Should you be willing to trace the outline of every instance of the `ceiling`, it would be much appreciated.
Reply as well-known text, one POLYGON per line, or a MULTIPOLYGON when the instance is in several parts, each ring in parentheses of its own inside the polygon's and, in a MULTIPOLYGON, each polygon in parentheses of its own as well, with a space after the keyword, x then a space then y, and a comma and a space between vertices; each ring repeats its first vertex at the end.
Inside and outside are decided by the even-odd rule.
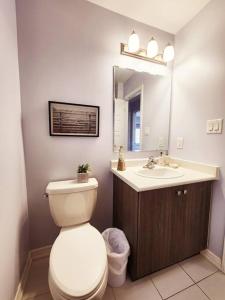
POLYGON ((211 1, 209 0, 88 0, 88 1, 120 14, 154 27, 158 28, 165 31, 175 34, 191 20, 195 16, 196 16, 205 5, 211 1))

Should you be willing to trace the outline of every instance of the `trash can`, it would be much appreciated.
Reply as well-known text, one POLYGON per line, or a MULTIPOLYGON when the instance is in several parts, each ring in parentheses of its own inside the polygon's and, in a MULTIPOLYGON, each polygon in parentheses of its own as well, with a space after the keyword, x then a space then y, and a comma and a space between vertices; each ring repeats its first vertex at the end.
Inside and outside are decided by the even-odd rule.
POLYGON ((102 234, 103 237, 105 241, 107 251, 108 261, 108 267, 109 271, 108 280, 108 284, 112 287, 118 287, 123 285, 126 279, 126 271, 127 267, 128 257, 130 253, 130 247, 126 237, 123 231, 119 229, 115 228, 107 228, 102 234))

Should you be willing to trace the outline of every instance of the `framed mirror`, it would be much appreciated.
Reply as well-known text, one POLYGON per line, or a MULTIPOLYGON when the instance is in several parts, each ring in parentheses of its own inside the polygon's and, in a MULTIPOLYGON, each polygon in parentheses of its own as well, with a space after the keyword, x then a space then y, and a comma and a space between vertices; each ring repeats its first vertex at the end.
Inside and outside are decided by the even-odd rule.
POLYGON ((113 118, 114 122, 113 131, 113 138, 114 152, 117 152, 120 146, 123 146, 125 151, 148 151, 159 150, 164 151, 168 150, 169 127, 170 121, 171 91, 171 75, 153 75, 148 73, 135 71, 131 69, 121 68, 116 66, 113 71, 114 73, 114 94, 113 98, 114 106, 114 114, 113 118))

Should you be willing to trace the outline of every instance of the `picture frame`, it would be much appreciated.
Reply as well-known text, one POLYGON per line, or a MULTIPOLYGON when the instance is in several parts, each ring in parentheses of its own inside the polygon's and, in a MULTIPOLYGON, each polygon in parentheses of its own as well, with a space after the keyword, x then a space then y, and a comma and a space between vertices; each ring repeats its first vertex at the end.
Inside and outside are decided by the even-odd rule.
POLYGON ((99 128, 100 110, 99 106, 88 105, 73 103, 53 101, 48 101, 49 121, 49 132, 50 136, 59 136, 82 137, 99 137, 99 128))

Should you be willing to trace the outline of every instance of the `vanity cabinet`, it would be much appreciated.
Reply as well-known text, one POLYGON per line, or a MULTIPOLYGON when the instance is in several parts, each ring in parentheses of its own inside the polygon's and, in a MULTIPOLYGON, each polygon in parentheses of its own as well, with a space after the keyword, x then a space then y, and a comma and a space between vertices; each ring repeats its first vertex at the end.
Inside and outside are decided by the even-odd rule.
POLYGON ((130 244, 131 250, 128 266, 128 270, 132 279, 135 280, 156 271, 185 259, 198 253, 207 247, 208 226, 210 206, 211 190, 211 182, 203 182, 174 187, 165 188, 141 192, 137 192, 115 175, 114 176, 114 188, 113 221, 115 227, 122 229, 125 233, 130 244))

